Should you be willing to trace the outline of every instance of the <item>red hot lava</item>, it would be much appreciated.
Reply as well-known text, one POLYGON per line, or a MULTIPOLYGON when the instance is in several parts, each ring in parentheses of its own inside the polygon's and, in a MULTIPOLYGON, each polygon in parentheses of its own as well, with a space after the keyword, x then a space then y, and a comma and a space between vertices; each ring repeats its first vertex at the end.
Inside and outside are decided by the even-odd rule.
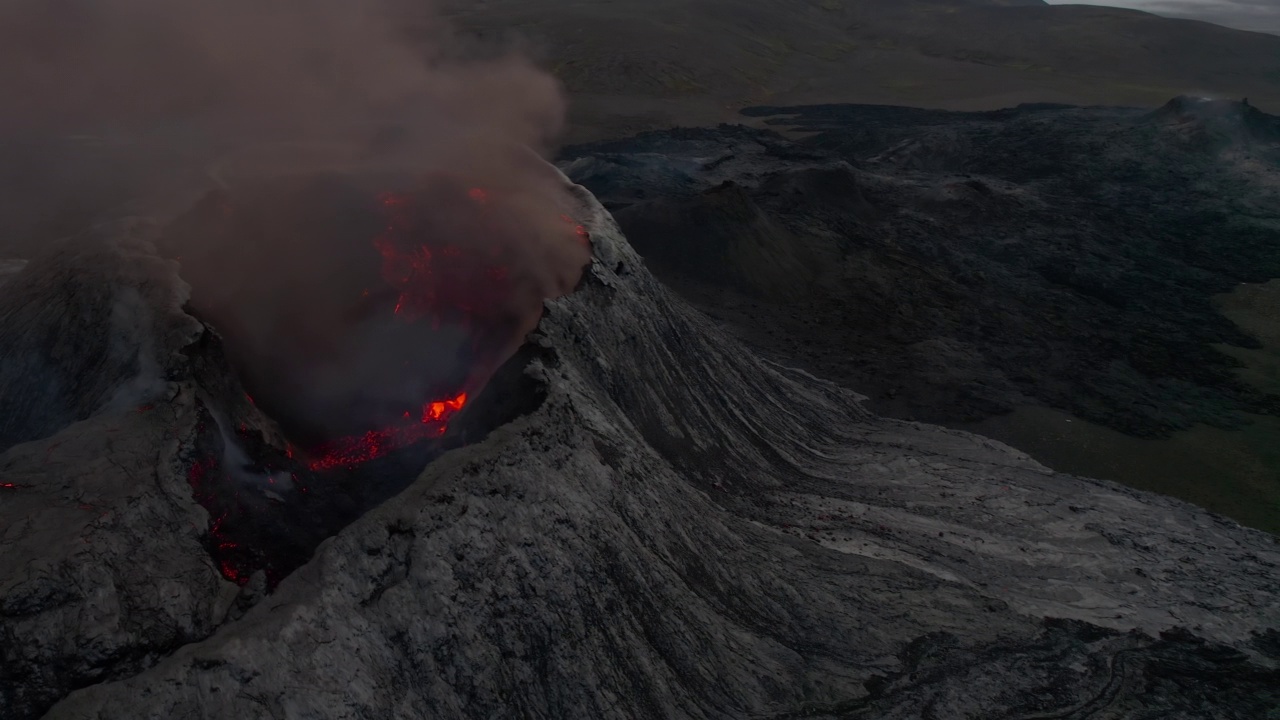
POLYGON ((219 506, 219 500, 214 488, 215 484, 211 475, 218 470, 218 464, 213 461, 198 461, 188 468, 188 481, 192 488, 194 498, 212 514, 208 531, 211 553, 222 575, 227 579, 240 585, 244 585, 250 580, 250 571, 245 569, 257 565, 244 555, 256 554, 226 537, 223 526, 231 512, 227 509, 213 516, 214 508, 219 506))
POLYGON ((353 468, 397 450, 427 439, 443 435, 447 428, 447 423, 451 416, 463 407, 467 399, 467 394, 463 392, 452 398, 440 401, 433 401, 423 405, 420 421, 368 431, 360 436, 341 438, 318 449, 317 455, 307 464, 312 471, 321 471, 339 468, 353 468))
MULTIPOLYGON (((427 318, 435 328, 451 320, 474 325, 507 308, 513 295, 512 275, 502 248, 497 245, 464 249, 451 242, 436 245, 423 241, 422 235, 454 230, 449 221, 441 222, 442 229, 425 217, 409 195, 387 192, 378 198, 385 213, 386 227, 372 242, 383 258, 381 270, 382 279, 399 293, 394 312, 409 321, 427 318)), ((488 202, 488 191, 473 187, 467 194, 473 203, 484 207, 488 202)))
MULTIPOLYGON (((466 251, 454 244, 433 245, 423 241, 423 232, 435 229, 425 222, 409 195, 385 191, 378 198, 385 217, 385 229, 373 239, 373 245, 382 257, 381 274, 383 281, 398 293, 392 313, 408 326, 425 320, 435 329, 448 322, 481 327, 507 306, 513 293, 510 272, 497 245, 481 251, 466 251)), ((449 419, 465 405, 468 393, 464 390, 443 398, 430 400, 411 410, 404 410, 403 422, 330 441, 313 451, 308 466, 314 471, 356 467, 399 449, 445 434, 449 419)), ((472 187, 466 194, 473 203, 483 206, 489 202, 489 191, 472 187)))
MULTIPOLYGON (((450 243, 436 245, 429 242, 451 229, 449 221, 440 222, 423 216, 412 195, 386 191, 377 198, 385 219, 384 229, 372 241, 382 258, 381 275, 384 282, 398 293, 392 313, 408 325, 427 320, 434 329, 450 321, 477 329, 503 325, 498 319, 511 308, 518 289, 505 250, 498 244, 465 249, 450 243)), ((331 441, 313 451, 309 466, 313 471, 353 468, 407 446, 445 434, 449 418, 466 404, 468 393, 464 390, 451 396, 422 403, 420 411, 405 410, 403 422, 331 441)), ((490 205, 490 191, 474 186, 465 194, 477 207, 490 205)), ((589 246, 589 232, 565 213, 559 219, 573 227, 577 242, 589 246)), ((485 228, 496 234, 503 232, 501 227, 485 228)), ((485 354, 476 346, 477 355, 485 354)))

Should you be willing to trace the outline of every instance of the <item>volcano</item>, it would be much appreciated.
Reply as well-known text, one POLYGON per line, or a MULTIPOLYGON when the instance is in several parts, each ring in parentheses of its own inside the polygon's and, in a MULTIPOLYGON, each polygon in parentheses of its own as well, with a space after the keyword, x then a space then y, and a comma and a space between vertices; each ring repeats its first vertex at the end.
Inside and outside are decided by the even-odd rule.
MULTIPOLYGON (((252 428, 272 426, 265 396, 227 412, 217 398, 240 398, 236 357, 257 357, 214 332, 194 278, 189 302, 176 265, 156 256, 146 224, 113 225, 26 266, 0 290, 0 337, 30 362, 4 364, 4 416, 42 417, 15 376, 44 361, 52 378, 80 372, 80 387, 38 387, 50 396, 124 398, 119 404, 82 401, 86 414, 0 454, 3 491, 0 604, 0 714, 14 718, 185 717, 864 717, 1117 715, 1259 717, 1274 705, 1280 635, 1275 539, 1173 499, 1052 472, 1005 445, 959 431, 875 417, 856 394, 756 356, 654 280, 608 214, 586 190, 561 179, 559 212, 583 224, 592 259, 572 293, 540 304, 533 328, 450 418, 439 454, 394 495, 338 530, 270 591, 260 578, 239 586, 221 573, 205 547, 209 512, 193 497, 186 473, 215 410, 252 428), (41 344, 54 336, 82 351, 97 333, 110 352, 101 363, 41 344), (135 378, 150 363, 165 382, 148 392, 135 378)), ((429 302, 393 287, 375 302, 376 315, 400 307, 430 327, 429 302)), ((382 253, 365 260, 368 278, 385 277, 382 253)))

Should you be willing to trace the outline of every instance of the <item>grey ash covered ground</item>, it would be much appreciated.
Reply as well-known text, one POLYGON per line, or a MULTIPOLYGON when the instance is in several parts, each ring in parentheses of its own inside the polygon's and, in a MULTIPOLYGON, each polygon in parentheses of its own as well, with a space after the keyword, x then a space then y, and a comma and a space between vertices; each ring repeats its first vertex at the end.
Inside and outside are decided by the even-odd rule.
POLYGON ((966 113, 850 105, 745 110, 797 136, 735 126, 655 132, 628 139, 566 149, 561 166, 600 197, 655 272, 763 351, 863 391, 880 412, 932 422, 975 421, 1027 403, 1045 404, 1133 435, 1155 437, 1198 423, 1235 428, 1244 413, 1279 413, 1280 398, 1242 384, 1233 370, 1240 364, 1212 344, 1256 347, 1258 342, 1215 311, 1210 296, 1280 275, 1280 120, 1244 103, 1178 98, 1157 111, 1039 105, 992 112, 966 113))

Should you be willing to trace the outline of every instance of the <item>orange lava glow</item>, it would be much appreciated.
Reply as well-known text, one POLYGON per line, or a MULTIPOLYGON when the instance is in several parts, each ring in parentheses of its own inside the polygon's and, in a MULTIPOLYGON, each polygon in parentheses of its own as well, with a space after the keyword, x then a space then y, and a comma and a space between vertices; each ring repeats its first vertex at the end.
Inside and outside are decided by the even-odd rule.
MULTIPOLYGON (((380 274, 384 282, 397 293, 392 313, 403 323, 428 322, 434 329, 451 322, 467 327, 483 327, 510 305, 516 287, 507 252, 497 245, 462 247, 429 231, 430 225, 423 213, 427 209, 414 195, 385 191, 376 198, 382 214, 383 229, 371 241, 382 259, 380 274)), ((419 442, 443 436, 451 417, 463 408, 469 395, 461 390, 448 397, 428 400, 419 407, 404 410, 400 423, 331 441, 310 453, 309 469, 316 471, 353 468, 419 442)), ((466 191, 466 198, 479 207, 491 203, 491 190, 473 186, 466 191)), ((566 213, 559 218, 573 229, 577 242, 589 247, 589 232, 566 213)))
POLYGON ((308 463, 309 470, 318 471, 330 470, 338 468, 353 468, 418 442, 443 435, 447 429, 449 419, 464 406, 467 400, 467 393, 462 392, 448 399, 425 403, 422 407, 420 421, 369 431, 362 435, 343 438, 333 441, 320 448, 317 456, 308 463))
POLYGON ((250 567, 254 567, 252 552, 229 539, 224 531, 224 525, 230 514, 229 510, 221 508, 214 490, 215 474, 220 471, 216 461, 198 461, 188 468, 188 481, 193 490, 193 497, 210 511, 210 521, 207 532, 211 552, 222 576, 240 586, 248 583, 251 573, 250 567), (215 515, 215 508, 222 510, 215 515))
POLYGON ((568 224, 573 225, 575 234, 579 242, 584 246, 588 246, 590 242, 590 235, 585 226, 576 222, 573 218, 566 214, 561 214, 559 219, 568 224))
MULTIPOLYGON (((384 281, 398 292, 394 313, 409 321, 427 319, 435 328, 452 318, 470 322, 493 307, 503 305, 512 293, 511 274, 497 248, 491 248, 489 252, 467 251, 452 243, 429 245, 416 240, 421 218, 408 195, 386 192, 378 198, 386 216, 384 229, 372 242, 382 257, 381 275, 384 281)), ((467 196, 477 204, 484 205, 489 199, 488 191, 472 187, 467 196)))

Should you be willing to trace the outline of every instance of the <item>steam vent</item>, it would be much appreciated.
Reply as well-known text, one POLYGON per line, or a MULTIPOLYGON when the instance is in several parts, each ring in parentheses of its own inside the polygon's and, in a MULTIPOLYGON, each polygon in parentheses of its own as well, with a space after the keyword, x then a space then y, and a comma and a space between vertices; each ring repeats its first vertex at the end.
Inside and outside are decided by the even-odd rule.
POLYGON ((509 200, 544 210, 546 226, 511 228, 503 189, 444 179, 456 199, 424 207, 412 185, 341 178, 220 190, 173 221, 121 220, 23 262, 0 263, 0 718, 199 718, 1263 718, 1280 706, 1280 548, 1275 539, 1170 498, 1052 472, 1004 445, 955 430, 872 417, 853 393, 758 358, 655 281, 600 203, 557 174, 557 197, 509 200), (571 273, 521 277, 520 243, 451 251, 449 233, 545 232, 571 273), (222 242, 205 275, 186 272, 199 234, 230 239, 270 233, 298 240, 275 247, 222 242), (370 240, 355 256, 313 252, 318 227, 355 227, 370 240))

